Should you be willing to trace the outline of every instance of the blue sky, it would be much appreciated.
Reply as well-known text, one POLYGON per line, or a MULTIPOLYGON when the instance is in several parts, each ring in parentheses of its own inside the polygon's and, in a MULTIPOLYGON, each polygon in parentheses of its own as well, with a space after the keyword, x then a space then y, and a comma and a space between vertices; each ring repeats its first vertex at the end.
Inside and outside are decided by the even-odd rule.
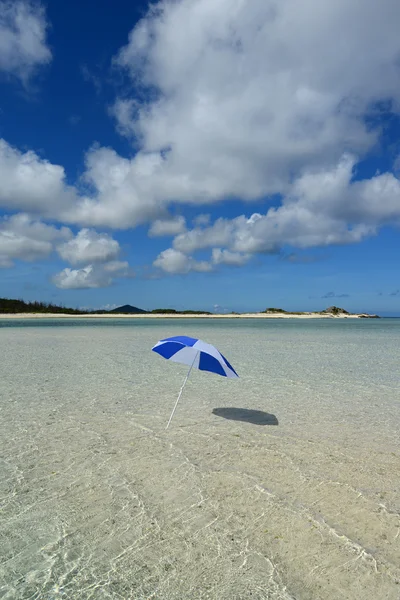
POLYGON ((156 4, 129 1, 41 2, 0 0, 0 295, 91 308, 131 304, 147 309, 166 307, 230 311, 262 310, 269 305, 296 310, 316 310, 334 304, 353 310, 400 316, 399 238, 400 208, 400 41, 398 34, 400 7, 397 0, 334 0, 302 0, 294 5, 292 0, 212 0, 164 0, 156 4))

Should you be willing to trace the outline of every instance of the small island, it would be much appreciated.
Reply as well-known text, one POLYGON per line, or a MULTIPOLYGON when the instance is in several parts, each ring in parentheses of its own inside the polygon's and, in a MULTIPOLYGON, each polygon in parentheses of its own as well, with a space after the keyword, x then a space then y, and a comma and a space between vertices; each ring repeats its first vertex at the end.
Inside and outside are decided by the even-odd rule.
POLYGON ((364 313, 351 313, 340 307, 332 306, 317 312, 299 312, 287 311, 281 308, 268 308, 261 312, 247 313, 239 313, 235 312, 222 314, 196 310, 184 310, 180 311, 168 308, 160 308, 149 311, 127 304, 111 310, 96 310, 90 311, 68 308, 48 303, 36 302, 26 302, 20 300, 0 298, 0 318, 104 318, 276 318, 282 319, 295 318, 327 318, 331 319, 356 318, 379 318, 379 315, 364 313))
POLYGON ((344 309, 336 306, 332 306, 318 312, 292 312, 279 308, 267 308, 264 312, 265 315, 271 317, 279 317, 283 318, 294 317, 308 317, 313 318, 317 317, 334 318, 380 318, 378 315, 365 313, 351 313, 344 309))

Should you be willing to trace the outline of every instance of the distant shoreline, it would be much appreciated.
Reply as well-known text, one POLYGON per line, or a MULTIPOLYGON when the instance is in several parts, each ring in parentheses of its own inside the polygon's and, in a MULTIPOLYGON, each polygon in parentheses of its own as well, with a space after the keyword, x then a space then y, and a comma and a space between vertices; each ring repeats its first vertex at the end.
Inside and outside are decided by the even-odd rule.
POLYGON ((295 314, 291 313, 252 313, 230 314, 173 314, 163 313, 153 314, 149 313, 141 314, 126 314, 122 313, 104 314, 76 314, 54 313, 8 313, 0 314, 0 319, 66 319, 166 319, 248 319, 331 319, 329 320, 341 319, 380 318, 376 315, 370 315, 365 313, 355 314, 339 314, 335 315, 331 314, 309 313, 308 312, 295 314))

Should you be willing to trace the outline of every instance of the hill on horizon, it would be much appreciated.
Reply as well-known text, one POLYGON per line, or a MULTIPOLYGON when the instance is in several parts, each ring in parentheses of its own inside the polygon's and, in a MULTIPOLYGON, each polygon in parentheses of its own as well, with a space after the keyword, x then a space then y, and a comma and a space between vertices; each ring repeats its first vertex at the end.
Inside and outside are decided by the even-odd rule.
POLYGON ((129 314, 143 314, 147 313, 147 311, 130 305, 125 305, 118 307, 107 312, 110 312, 108 313, 129 314))

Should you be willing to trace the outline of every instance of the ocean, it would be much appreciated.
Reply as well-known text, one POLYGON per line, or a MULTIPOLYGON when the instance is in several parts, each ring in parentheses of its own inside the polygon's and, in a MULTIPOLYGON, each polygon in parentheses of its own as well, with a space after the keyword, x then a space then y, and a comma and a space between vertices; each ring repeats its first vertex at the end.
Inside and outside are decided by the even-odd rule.
POLYGON ((242 600, 400 600, 400 319, 357 320, 165 319, 98 319, 0 319, 0 597, 5 599, 242 600), (152 354, 151 347, 161 338, 181 334, 198 337, 217 346, 241 376, 237 381, 193 370, 169 430, 164 429, 188 368, 152 354))

